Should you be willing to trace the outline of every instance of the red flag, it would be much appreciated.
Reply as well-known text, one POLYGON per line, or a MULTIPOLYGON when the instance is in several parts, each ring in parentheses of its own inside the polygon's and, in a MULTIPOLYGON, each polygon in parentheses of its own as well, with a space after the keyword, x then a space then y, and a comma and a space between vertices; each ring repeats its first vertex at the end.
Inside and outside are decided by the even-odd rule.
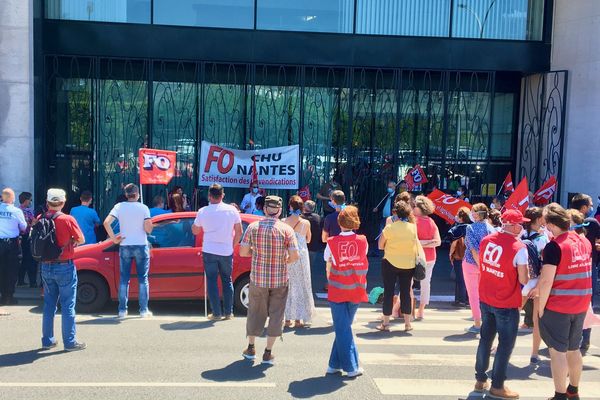
POLYGON ((504 191, 508 192, 512 192, 514 191, 514 187, 512 179, 512 175, 509 171, 504 181, 500 190, 499 194, 503 192, 504 191))
POLYGON ((534 204, 543 206, 549 203, 555 192, 557 188, 557 180, 555 176, 552 176, 535 192, 534 197, 534 204))
POLYGON ((305 202, 311 199, 311 194, 310 190, 309 185, 307 185, 303 187, 296 193, 302 198, 302 200, 305 202))
POLYGON ((529 207, 529 193, 527 179, 523 178, 509 198, 507 200, 504 207, 507 211, 512 209, 521 211, 524 215, 526 209, 529 207))
POLYGON ((429 182, 423 169, 417 164, 410 170, 408 172, 404 179, 407 183, 409 190, 413 190, 417 186, 429 182))
POLYGON ((140 184, 162 184, 167 185, 171 180, 175 174, 176 164, 176 152, 171 151, 144 148, 139 150, 139 160, 140 184))
POLYGON ((254 184, 258 184, 258 173, 256 163, 256 156, 254 156, 252 157, 253 161, 253 164, 251 180, 251 186, 254 184))
POLYGON ((471 209, 472 205, 460 199, 456 198, 437 189, 434 189, 427 197, 432 200, 436 207, 434 213, 436 214, 451 224, 455 222, 455 216, 457 215, 460 208, 465 207, 471 209))

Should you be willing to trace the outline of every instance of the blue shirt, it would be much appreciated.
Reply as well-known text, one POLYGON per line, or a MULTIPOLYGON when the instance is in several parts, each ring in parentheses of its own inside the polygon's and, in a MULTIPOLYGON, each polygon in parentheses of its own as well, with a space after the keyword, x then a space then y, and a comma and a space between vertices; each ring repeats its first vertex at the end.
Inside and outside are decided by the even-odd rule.
POLYGON ((154 207, 152 208, 150 208, 150 216, 152 217, 164 214, 167 214, 172 212, 171 210, 167 210, 162 208, 154 207))
POLYGON ((78 224, 84 235, 85 240, 85 244, 92 244, 97 243, 97 240, 94 228, 95 226, 100 224, 100 219, 96 211, 90 207, 81 205, 71 209, 70 215, 74 217, 78 224))
POLYGON ((18 237, 20 233, 25 231, 27 227, 27 223, 22 210, 16 207, 12 204, 0 203, 0 239, 10 239, 18 237))
POLYGON ((466 248, 465 253, 465 260, 469 263, 475 265, 479 265, 478 260, 474 260, 471 250, 474 250, 479 253, 480 244, 484 237, 490 234, 495 232, 494 228, 485 221, 479 221, 471 224, 466 227, 465 244, 466 248))
POLYGON ((264 212, 262 210, 258 210, 258 209, 256 210, 251 214, 261 216, 265 216, 264 212))

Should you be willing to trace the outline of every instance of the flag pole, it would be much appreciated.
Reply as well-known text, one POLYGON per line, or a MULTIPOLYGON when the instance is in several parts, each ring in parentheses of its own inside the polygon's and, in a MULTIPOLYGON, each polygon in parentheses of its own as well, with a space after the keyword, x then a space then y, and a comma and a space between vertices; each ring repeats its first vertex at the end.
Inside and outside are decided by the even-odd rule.
POLYGON ((143 186, 140 182, 140 199, 141 203, 144 203, 143 196, 143 186))

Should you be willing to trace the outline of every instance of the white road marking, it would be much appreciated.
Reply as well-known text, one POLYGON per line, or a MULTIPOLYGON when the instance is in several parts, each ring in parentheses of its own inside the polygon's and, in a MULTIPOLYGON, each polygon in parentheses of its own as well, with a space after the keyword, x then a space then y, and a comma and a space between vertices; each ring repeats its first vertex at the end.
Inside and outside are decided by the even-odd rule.
MULTIPOLYGON (((375 335, 368 339, 358 336, 355 340, 356 345, 369 346, 394 346, 429 347, 433 346, 448 347, 477 347, 480 340, 473 335, 471 340, 467 335, 462 341, 452 340, 447 341, 440 337, 424 337, 418 336, 418 331, 415 330, 403 336, 392 336, 388 333, 381 332, 381 338, 375 335)), ((531 340, 518 340, 514 348, 531 348, 531 340)), ((590 348, 597 349, 597 347, 592 345, 590 348)), ((401 328, 397 330, 401 331, 401 328)), ((427 331, 425 328, 423 331, 427 331)))
MULTIPOLYGON (((379 378, 373 378, 374 381, 381 393, 385 395, 422 396, 458 396, 464 398, 471 396, 484 397, 475 393, 470 393, 473 389, 475 380, 407 379, 379 378)), ((531 379, 523 381, 509 379, 506 384, 510 389, 520 394, 521 398, 528 397, 547 397, 553 394, 554 388, 551 380, 546 380, 542 381, 531 379)), ((600 398, 600 383, 596 382, 583 382, 580 388, 580 394, 582 398, 600 398)))
POLYGON ((188 387, 207 388, 213 387, 224 388, 272 388, 276 387, 276 383, 244 382, 0 382, 0 386, 5 387, 37 387, 42 388, 47 387, 66 388, 89 387, 103 387, 107 388, 112 387, 152 387, 159 388, 163 387, 168 388, 188 387))

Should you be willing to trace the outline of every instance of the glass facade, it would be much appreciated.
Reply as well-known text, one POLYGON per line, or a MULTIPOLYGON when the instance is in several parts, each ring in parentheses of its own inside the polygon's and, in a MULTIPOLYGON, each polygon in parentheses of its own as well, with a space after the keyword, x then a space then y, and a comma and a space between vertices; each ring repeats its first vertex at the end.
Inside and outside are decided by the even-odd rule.
POLYGON ((254 25, 254 0, 153 0, 154 20, 155 24, 211 27, 253 29, 254 25))
POLYGON ((402 36, 419 36, 542 41, 544 8, 545 0, 320 0, 176 0, 46 0, 46 18, 57 19, 137 23, 228 28, 344 33, 402 36))
POLYGON ((353 29, 354 9, 354 0, 332 0, 328 1, 316 0, 257 0, 257 29, 323 32, 352 33, 353 29))
POLYGON ((94 21, 132 23, 139 23, 146 24, 151 23, 151 0, 45 0, 45 12, 46 18, 55 19, 94 21))
MULTIPOLYGON (((206 188, 196 188, 199 141, 205 140, 232 148, 264 148, 299 143, 301 150, 301 186, 308 185, 314 197, 324 183, 335 175, 352 201, 359 204, 365 227, 377 227, 377 216, 370 211, 384 194, 387 180, 402 178, 415 163, 421 163, 430 178, 425 190, 433 188, 452 189, 461 184, 467 184, 476 200, 481 194, 482 185, 498 181, 512 167, 515 93, 494 93, 494 72, 463 72, 321 67, 109 59, 47 56, 45 64, 46 100, 46 157, 50 168, 49 183, 69 189, 70 199, 76 199, 80 190, 93 189, 96 194, 96 205, 101 214, 107 214, 125 183, 138 181, 137 150, 147 146, 178 151, 177 175, 169 186, 180 185, 196 204, 206 193, 206 188)), ((245 189, 227 189, 228 201, 240 202, 245 189)), ((167 188, 155 186, 145 189, 145 195, 164 194, 167 188)), ((287 198, 293 191, 270 191, 287 198)))

